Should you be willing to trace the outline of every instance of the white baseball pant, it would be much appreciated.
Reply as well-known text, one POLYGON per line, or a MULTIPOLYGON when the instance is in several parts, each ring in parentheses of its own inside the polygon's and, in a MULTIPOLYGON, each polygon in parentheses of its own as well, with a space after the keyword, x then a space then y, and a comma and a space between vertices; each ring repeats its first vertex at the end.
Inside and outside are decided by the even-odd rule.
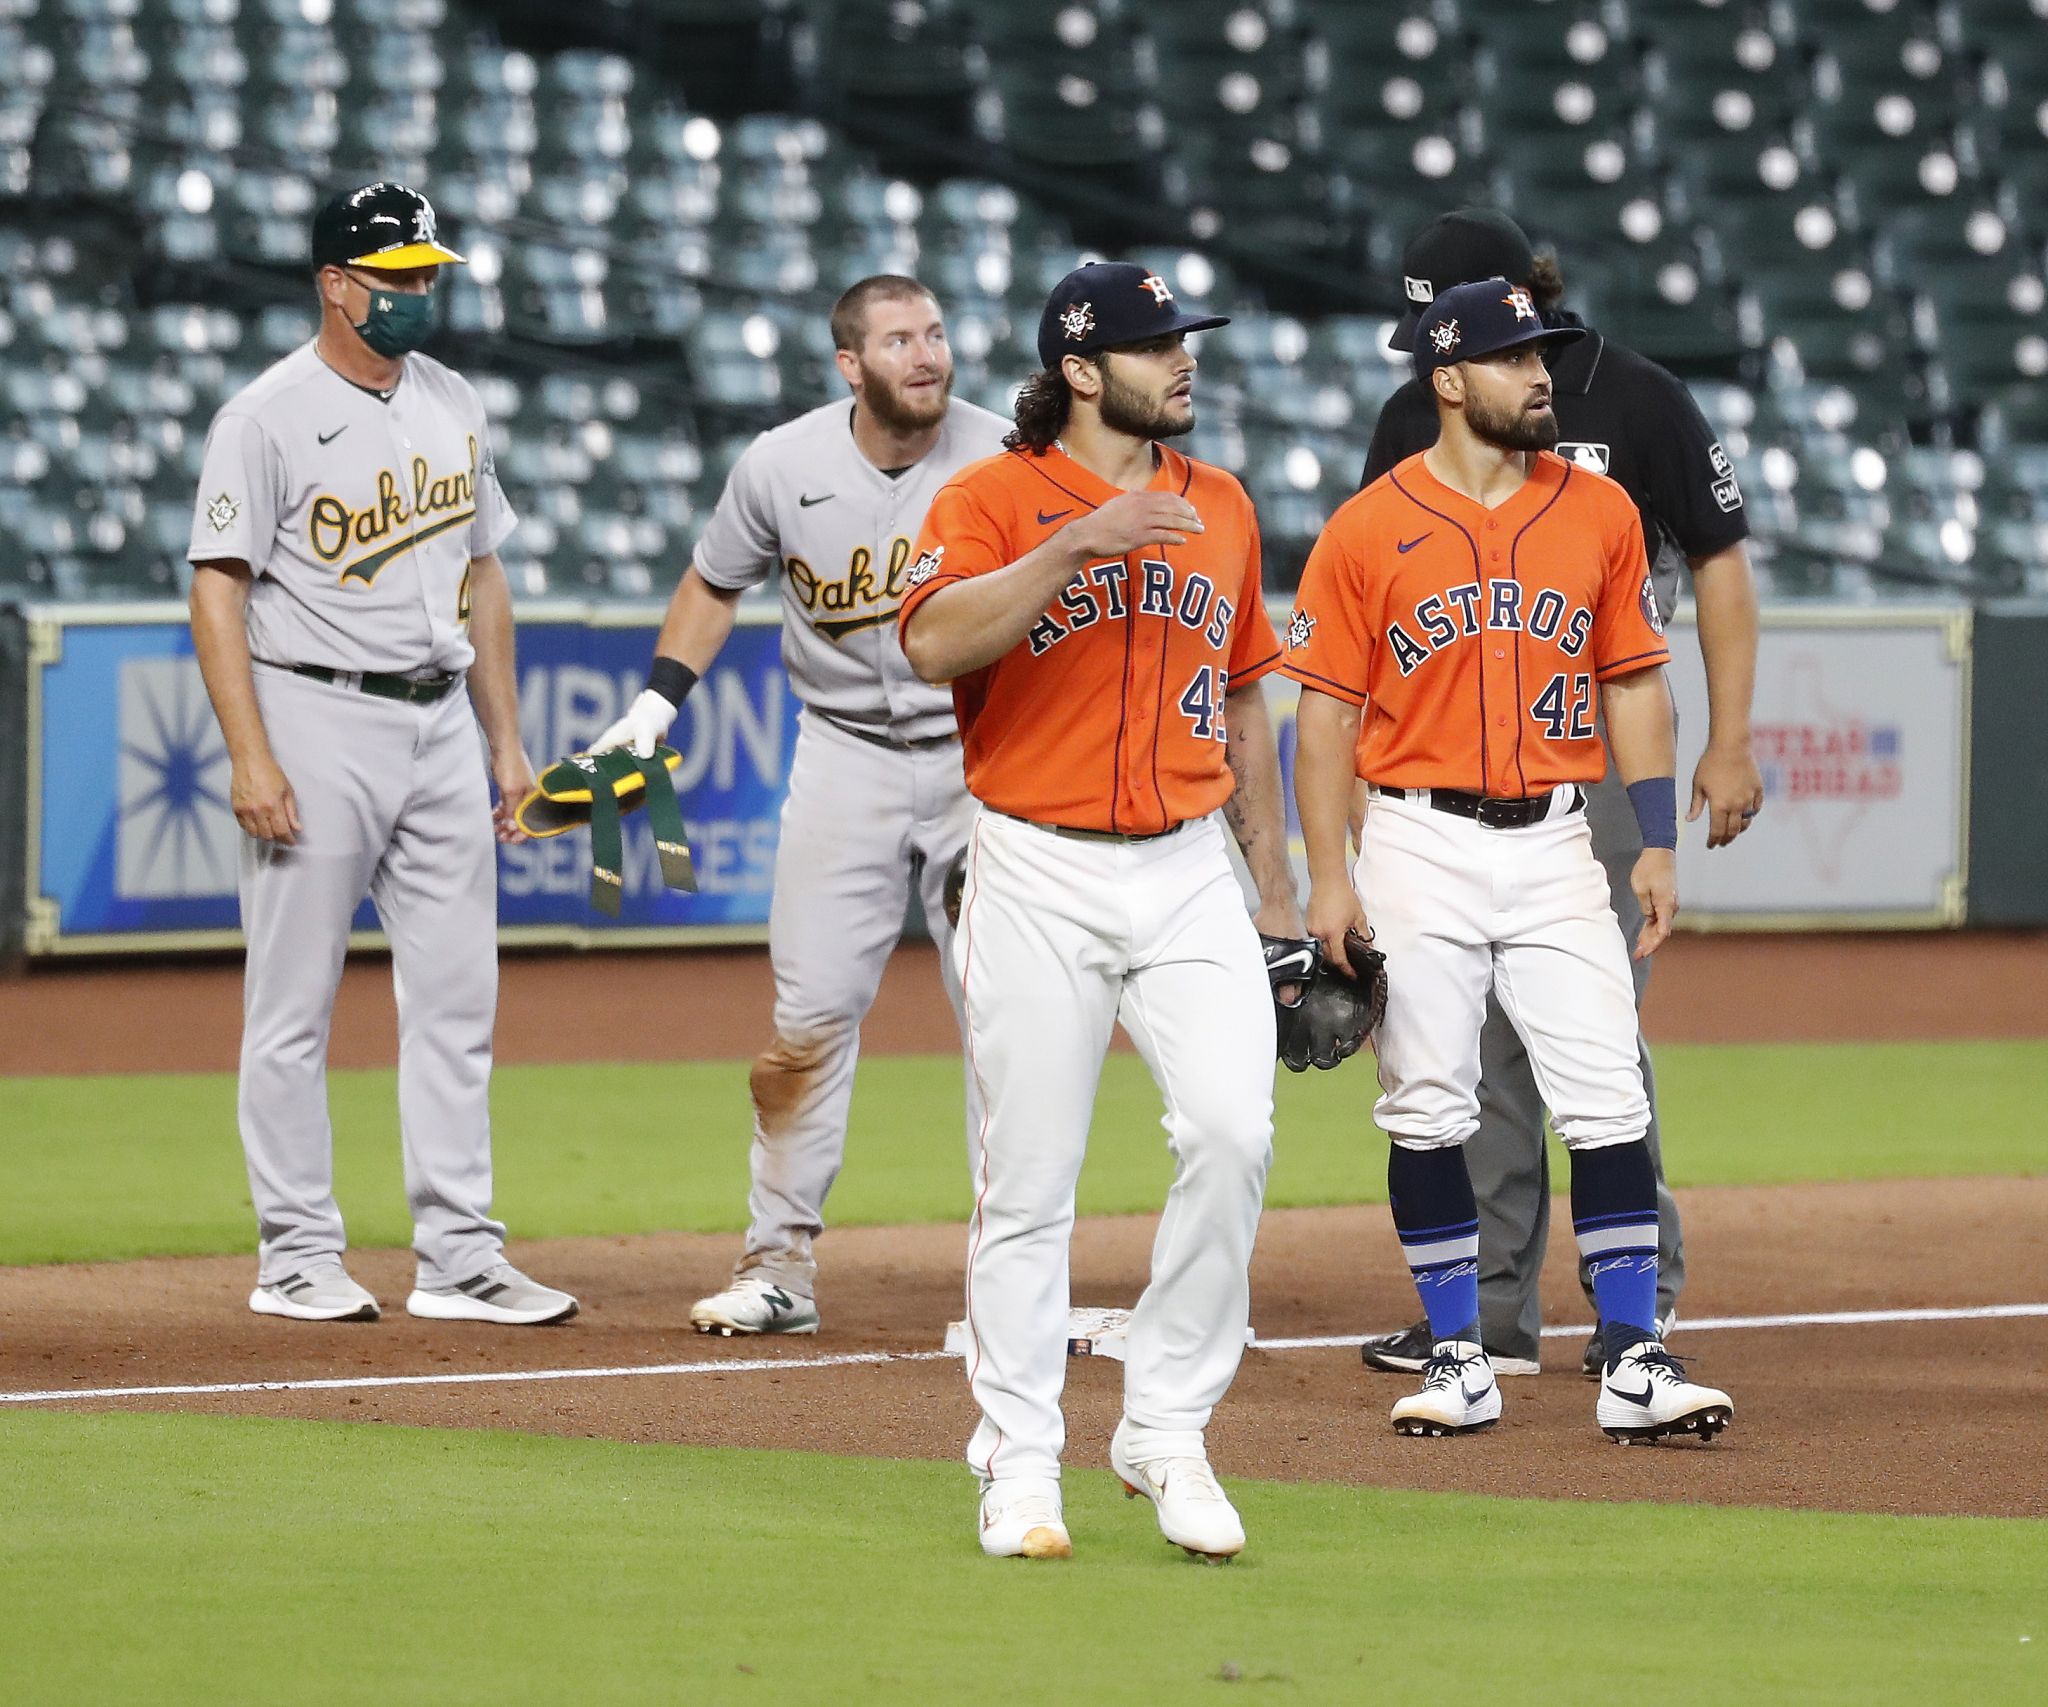
POLYGON ((1637 1026, 1630 963, 1584 814, 1563 809, 1573 790, 1557 790, 1549 818, 1524 828, 1494 829, 1420 802, 1371 792, 1354 880, 1376 944, 1387 956, 1390 1001, 1375 1038, 1382 1091, 1373 1114, 1381 1129, 1418 1148, 1461 1144, 1477 1129, 1481 1031, 1489 988, 1526 1044, 1533 1073, 1558 1135, 1569 1148, 1594 1147, 1642 1138, 1649 1115, 1637 1050, 1637 1026))
POLYGON ((1249 1317, 1249 1268, 1271 1150, 1275 1023, 1260 947, 1213 818, 1147 843, 1071 840, 986 810, 976 820, 957 945, 967 1016, 970 1069, 987 1107, 970 1234, 967 1283, 968 1375, 982 1415, 966 1456, 980 1478, 1057 1478, 1065 1434, 1062 1412, 1074 1199, 1104 1055, 1120 1018, 1165 1096, 1164 1126, 1175 1169, 1153 1248, 1150 1282, 1132 1313, 1125 1370, 1125 1412, 1136 1424, 1200 1453, 1201 1433, 1239 1366, 1249 1317))
MULTIPOLYGON (((961 1003, 941 901, 944 877, 966 841, 975 803, 965 790, 958 741, 924 748, 886 748, 847 733, 807 708, 802 714, 780 826, 770 913, 770 955, 775 984, 774 1037, 750 1072, 755 1121, 750 1159, 749 1229, 737 1272, 755 1272, 804 1297, 814 1297, 816 1266, 811 1244, 823 1228, 823 1204, 842 1166, 861 1026, 902 933, 913 880, 935 939, 947 994, 958 1018, 961 1003)), ((981 1111, 971 1077, 965 1087, 970 1165, 981 1111)))

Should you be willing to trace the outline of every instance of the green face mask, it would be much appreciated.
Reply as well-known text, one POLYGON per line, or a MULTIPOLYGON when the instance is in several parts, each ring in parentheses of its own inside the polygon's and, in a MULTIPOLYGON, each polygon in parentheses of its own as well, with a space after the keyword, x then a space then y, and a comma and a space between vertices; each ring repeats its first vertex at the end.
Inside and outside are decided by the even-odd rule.
POLYGON ((353 326, 369 349, 391 359, 421 347, 436 329, 437 318, 433 293, 399 293, 368 286, 369 298, 365 319, 353 326))

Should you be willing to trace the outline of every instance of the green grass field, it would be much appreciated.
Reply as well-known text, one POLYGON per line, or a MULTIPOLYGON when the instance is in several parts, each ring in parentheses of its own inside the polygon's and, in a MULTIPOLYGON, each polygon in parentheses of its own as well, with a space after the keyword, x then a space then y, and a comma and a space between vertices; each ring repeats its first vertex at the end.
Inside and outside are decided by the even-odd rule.
POLYGON ((0 1443, 16 1484, 0 1539, 8 1699, 54 1701, 406 1703, 1163 1703, 1237 1699, 1332 1703, 1428 1699, 1445 1690, 1478 1702, 1627 1699, 1745 1703, 2024 1702, 2048 1691, 2048 1526, 2010 1521, 1826 1516, 1694 1507, 1546 1504, 1315 1485, 1237 1484, 1254 1547, 1227 1570, 1189 1563, 1102 1471, 1070 1472, 1067 1505, 1078 1553, 1068 1566, 983 1561, 971 1536, 972 1487, 959 1467, 251 1419, 0 1416, 0 1443))
MULTIPOLYGON (((1520 1502, 1316 1485, 1234 1482, 1254 1545, 1227 1571, 1192 1566, 1094 1469, 1069 1474, 1076 1560, 1052 1567, 982 1561, 971 1537, 972 1485, 960 1466, 657 1447, 495 1433, 138 1414, 82 1416, 0 1406, 5 1521, 0 1529, 0 1699, 25 1703, 432 1702, 1172 1703, 1235 1698, 1341 1703, 1411 1700, 1440 1693, 1520 1704, 1645 1695, 1691 1703, 2035 1702, 2048 1694, 2048 1526, 2011 1521, 1862 1517, 1695 1507, 1520 1502)), ((2048 1044, 1932 1044, 1882 1047, 1664 1048, 1658 1060, 1672 1178, 1682 1184, 2040 1172, 2048 1044)), ((227 1077, 15 1079, 0 1137, 0 1264, 249 1249, 252 1239, 227 1077)), ((500 1207, 519 1237, 736 1227, 744 1193, 745 1069, 728 1063, 504 1070, 496 1085, 500 1207)), ((848 1170, 831 1205, 839 1223, 955 1218, 965 1207, 956 1061, 899 1057, 862 1065, 848 1170)), ((1282 1078, 1273 1204, 1353 1201, 1380 1193, 1385 1150, 1368 1125, 1370 1070, 1282 1078)), ((390 1074, 334 1076, 340 1190, 356 1244, 406 1242, 390 1074)), ((1082 1196, 1089 1213, 1156 1208, 1168 1177, 1156 1096, 1137 1061, 1111 1060, 1082 1196)))
MULTIPOLYGON (((1670 1047, 1657 1052, 1669 1177, 1683 1185, 2048 1171, 2040 1111, 2048 1081, 2048 1042, 1670 1047)), ((226 1074, 13 1080, 0 1150, 0 1263, 242 1251, 253 1241, 235 1122, 234 1081, 226 1074)), ((499 1208, 518 1238, 672 1230, 731 1231, 743 1225, 748 1112, 745 1069, 733 1063, 502 1068, 494 1094, 499 1208)), ((968 1206, 957 1057, 875 1057, 860 1066, 846 1171, 830 1202, 836 1224, 852 1225, 964 1218, 968 1206)), ((1268 1202, 1277 1207, 1378 1199, 1384 1191, 1384 1142, 1370 1126, 1371 1066, 1357 1061, 1332 1074, 1279 1075, 1276 1154, 1268 1202)), ((403 1245, 411 1238, 402 1195, 392 1074, 371 1070, 332 1075, 339 1193, 356 1246, 403 1245)), ((1135 1056, 1110 1057, 1081 1195, 1084 1214, 1155 1210, 1170 1177, 1155 1089, 1135 1056)))

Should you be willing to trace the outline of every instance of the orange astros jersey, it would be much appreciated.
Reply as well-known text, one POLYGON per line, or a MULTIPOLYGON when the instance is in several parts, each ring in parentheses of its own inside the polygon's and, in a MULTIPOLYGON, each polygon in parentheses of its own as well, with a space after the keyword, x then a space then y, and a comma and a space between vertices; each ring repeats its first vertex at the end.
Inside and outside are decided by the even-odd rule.
POLYGON ((1605 748, 1596 731, 1597 683, 1669 660, 1634 505, 1620 485, 1546 452, 1538 454, 1521 490, 1491 511, 1442 484, 1419 455, 1411 456, 1337 510, 1311 553, 1288 628, 1285 672, 1304 685, 1365 708, 1356 749, 1357 775, 1396 787, 1444 787, 1514 798, 1536 794, 1562 783, 1596 781, 1605 772, 1605 748))
MULTIPOLYGON (((1248 495, 1229 474, 1161 446, 1152 490, 1184 494, 1206 526, 1181 546, 1148 548, 1081 568, 1013 651, 952 684, 969 790, 995 810, 1049 824, 1130 834, 1156 833, 1221 806, 1233 790, 1225 752, 1225 693, 1267 674, 1279 661, 1279 644, 1262 605, 1257 521, 1248 495)), ((921 602, 946 585, 1013 564, 1082 514, 1122 494, 1056 448, 1041 455, 1010 451, 968 466, 937 494, 926 517, 898 620, 906 626, 921 602)))

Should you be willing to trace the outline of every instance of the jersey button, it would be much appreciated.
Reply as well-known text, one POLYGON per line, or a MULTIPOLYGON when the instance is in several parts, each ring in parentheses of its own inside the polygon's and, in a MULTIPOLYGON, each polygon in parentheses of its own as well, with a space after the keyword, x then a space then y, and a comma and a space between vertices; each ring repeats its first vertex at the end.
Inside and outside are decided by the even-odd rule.
POLYGON ((1497 726, 1505 728, 1510 720, 1505 716, 1500 716, 1496 718, 1497 726))
POLYGON ((1486 525, 1488 531, 1493 531, 1497 529, 1498 525, 1497 520, 1489 519, 1486 525))
POLYGON ((1505 651, 1501 648, 1496 648, 1493 655, 1498 659, 1505 659, 1505 651))

